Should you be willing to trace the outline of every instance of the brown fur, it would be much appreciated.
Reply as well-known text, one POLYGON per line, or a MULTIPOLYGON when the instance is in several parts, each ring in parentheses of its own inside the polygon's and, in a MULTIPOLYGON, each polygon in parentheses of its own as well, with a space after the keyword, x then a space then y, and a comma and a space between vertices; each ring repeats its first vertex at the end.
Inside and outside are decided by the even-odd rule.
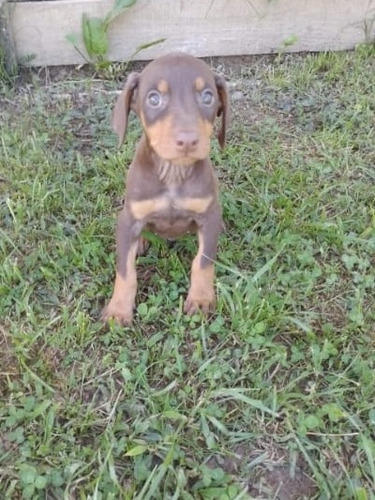
POLYGON ((217 240, 223 226, 217 188, 217 183, 211 162, 208 156, 215 117, 222 116, 218 136, 221 148, 225 143, 225 136, 228 120, 229 104, 227 88, 224 79, 213 74, 207 65, 194 57, 181 53, 173 53, 154 60, 140 73, 130 73, 123 91, 116 102, 113 114, 113 126, 121 145, 126 134, 129 113, 132 109, 140 118, 144 131, 128 173, 124 208, 119 215, 117 227, 117 264, 115 286, 112 298, 101 314, 104 320, 113 319, 124 326, 132 322, 137 282, 135 267, 136 254, 147 249, 141 233, 144 228, 164 237, 173 238, 192 232, 198 233, 199 250, 192 264, 190 289, 184 307, 186 313, 191 314, 198 310, 207 312, 213 308, 215 303, 213 262, 216 256, 217 240))

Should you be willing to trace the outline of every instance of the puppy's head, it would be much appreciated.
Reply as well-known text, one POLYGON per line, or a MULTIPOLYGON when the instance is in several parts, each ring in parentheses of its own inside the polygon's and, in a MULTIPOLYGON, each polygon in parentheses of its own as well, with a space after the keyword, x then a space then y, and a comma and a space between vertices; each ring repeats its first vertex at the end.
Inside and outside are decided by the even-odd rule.
POLYGON ((124 89, 115 104, 112 125, 122 144, 126 133, 128 116, 131 109, 139 116, 149 143, 158 156, 177 165, 188 165, 208 156, 215 117, 221 115, 221 124, 218 134, 219 145, 224 148, 229 109, 229 101, 227 87, 223 78, 214 74, 204 62, 184 53, 174 53, 160 57, 146 66, 142 73, 130 73, 124 89))

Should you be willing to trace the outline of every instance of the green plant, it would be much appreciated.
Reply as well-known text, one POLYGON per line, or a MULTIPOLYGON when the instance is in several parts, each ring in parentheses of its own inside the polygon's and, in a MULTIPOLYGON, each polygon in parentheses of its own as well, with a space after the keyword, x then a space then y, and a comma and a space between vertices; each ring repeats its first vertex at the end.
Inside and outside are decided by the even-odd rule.
POLYGON ((116 17, 117 17, 127 9, 136 3, 136 0, 115 0, 113 8, 110 10, 104 18, 90 17, 85 13, 82 14, 82 37, 84 45, 88 58, 83 54, 79 48, 80 37, 76 34, 70 34, 65 37, 71 43, 84 59, 97 65, 106 65, 106 58, 109 48, 109 44, 107 32, 110 25, 116 17))
POLYGON ((8 64, 6 56, 5 50, 0 44, 0 87, 8 87, 12 85, 18 74, 18 66, 15 64, 8 64))
POLYGON ((363 28, 365 39, 365 43, 374 45, 375 41, 375 9, 371 9, 368 13, 367 17, 363 20, 363 28))

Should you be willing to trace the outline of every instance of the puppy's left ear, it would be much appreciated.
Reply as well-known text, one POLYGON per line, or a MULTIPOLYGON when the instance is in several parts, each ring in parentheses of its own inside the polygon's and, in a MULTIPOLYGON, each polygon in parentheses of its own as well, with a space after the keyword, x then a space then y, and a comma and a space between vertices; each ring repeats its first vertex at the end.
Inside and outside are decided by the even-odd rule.
POLYGON ((221 124, 220 128, 218 132, 218 139, 221 149, 223 149, 225 145, 226 136, 226 132, 229 122, 229 109, 230 105, 229 100, 229 92, 225 80, 222 76, 215 75, 215 81, 220 103, 220 105, 218 109, 217 116, 221 116, 221 124))

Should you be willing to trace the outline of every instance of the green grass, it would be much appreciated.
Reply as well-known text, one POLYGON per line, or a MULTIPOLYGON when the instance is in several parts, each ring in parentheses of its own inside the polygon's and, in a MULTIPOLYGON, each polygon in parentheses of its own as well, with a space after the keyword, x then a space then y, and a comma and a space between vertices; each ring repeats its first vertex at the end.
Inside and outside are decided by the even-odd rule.
POLYGON ((374 359, 375 301, 375 181, 374 162, 375 112, 374 47, 359 47, 355 52, 253 59, 249 64, 224 67, 227 77, 244 96, 235 103, 228 147, 222 155, 215 144, 212 153, 220 181, 226 232, 221 238, 217 266, 218 311, 208 320, 183 315, 182 306, 188 287, 189 268, 196 246, 194 239, 179 240, 172 246, 158 241, 139 262, 138 307, 133 328, 103 327, 98 320, 101 308, 111 295, 114 272, 114 227, 124 188, 124 172, 133 154, 140 127, 133 120, 125 146, 119 153, 109 123, 116 82, 94 80, 75 74, 47 83, 33 73, 18 88, 4 88, 1 110, 0 177, 0 496, 7 498, 203 498, 355 498, 359 500, 375 498, 375 382, 374 359))

